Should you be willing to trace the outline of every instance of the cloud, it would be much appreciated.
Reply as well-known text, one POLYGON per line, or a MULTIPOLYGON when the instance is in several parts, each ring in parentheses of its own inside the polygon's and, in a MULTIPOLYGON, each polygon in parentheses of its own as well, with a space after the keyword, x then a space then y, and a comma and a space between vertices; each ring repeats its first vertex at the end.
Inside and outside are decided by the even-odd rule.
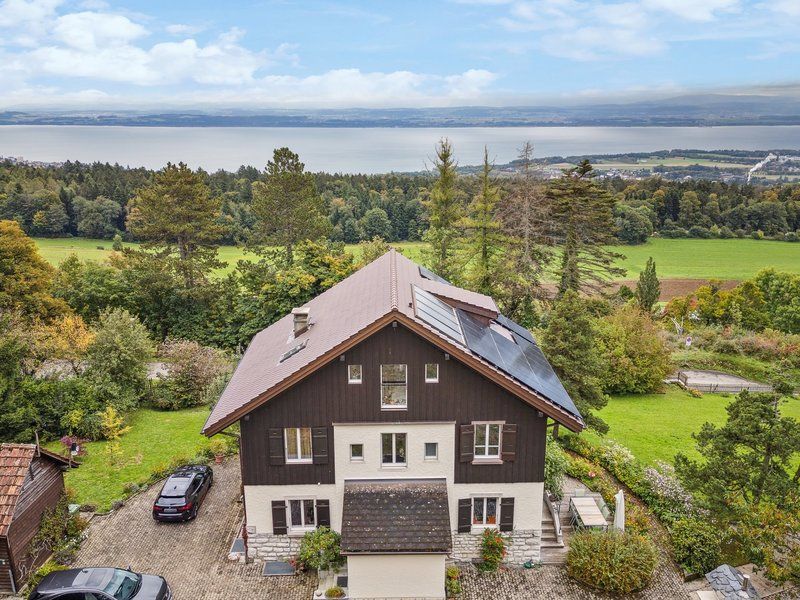
POLYGON ((195 35, 200 32, 204 31, 205 28, 201 26, 190 25, 186 24, 170 24, 165 27, 166 32, 172 35, 180 36, 187 35, 195 35))
POLYGON ((740 6, 739 0, 644 0, 643 3, 644 8, 664 11, 688 21, 708 22, 714 20, 715 16, 720 12, 730 12, 738 10, 740 6))
POLYGON ((797 0, 771 0, 759 6, 766 8, 772 11, 792 17, 800 17, 800 2, 797 0))
POLYGON ((64 15, 58 18, 52 32, 54 37, 69 47, 88 52, 94 51, 100 48, 116 48, 127 45, 131 42, 148 34, 147 30, 142 26, 121 15, 86 11, 64 15))

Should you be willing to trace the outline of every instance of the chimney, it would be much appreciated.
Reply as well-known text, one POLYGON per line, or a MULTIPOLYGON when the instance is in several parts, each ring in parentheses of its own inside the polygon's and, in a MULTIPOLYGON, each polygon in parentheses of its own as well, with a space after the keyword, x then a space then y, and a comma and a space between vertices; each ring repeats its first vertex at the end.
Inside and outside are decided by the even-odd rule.
POLYGON ((308 330, 310 323, 310 308, 306 307, 300 307, 292 309, 293 321, 293 329, 295 338, 299 336, 308 330))

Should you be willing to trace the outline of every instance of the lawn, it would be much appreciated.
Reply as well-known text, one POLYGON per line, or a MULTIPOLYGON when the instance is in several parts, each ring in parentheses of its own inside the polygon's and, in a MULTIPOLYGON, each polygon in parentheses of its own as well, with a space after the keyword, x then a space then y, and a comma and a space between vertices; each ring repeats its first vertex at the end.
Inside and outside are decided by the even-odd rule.
MULTIPOLYGON (((725 407, 734 397, 706 393, 702 398, 695 398, 675 385, 668 387, 666 393, 611 397, 608 405, 598 414, 611 426, 607 437, 629 448, 637 458, 649 464, 659 460, 671 463, 676 453, 682 452, 694 458, 697 454, 691 434, 699 430, 703 423, 708 422, 720 425, 726 421, 725 407)), ((781 405, 783 414, 800 420, 800 398, 791 398, 781 405)), ((600 436, 591 431, 584 433, 593 441, 598 441, 600 436)))
MULTIPOLYGON (((123 498, 125 485, 129 483, 141 483, 147 480, 153 470, 176 457, 193 457, 207 444, 207 440, 200 432, 209 413, 206 406, 178 411, 169 412, 141 409, 135 412, 128 421, 132 429, 120 439, 122 458, 120 467, 110 467, 103 451, 106 442, 89 442, 86 446, 87 454, 81 458, 81 466, 66 473, 66 485, 75 490, 79 504, 95 504, 99 510, 108 510, 114 501, 123 498)), ((63 448, 58 441, 47 445, 50 450, 63 453, 63 448)))
MULTIPOLYGON (((645 244, 636 246, 614 246, 614 250, 627 256, 620 264, 627 269, 626 279, 635 279, 646 264, 648 257, 652 256, 656 260, 659 277, 666 279, 680 278, 697 279, 714 278, 739 280, 751 277, 765 267, 773 267, 778 270, 800 274, 800 243, 760 241, 750 239, 710 240, 653 238, 645 244)), ((111 241, 76 238, 35 238, 42 256, 53 265, 57 265, 73 252, 83 259, 103 260, 111 251, 111 241)), ((226 246, 220 249, 220 259, 228 264, 227 271, 233 267, 238 259, 246 256, 241 248, 226 246)), ((393 244, 402 250, 407 257, 419 262, 423 245, 421 242, 403 242, 393 244)), ((357 245, 348 245, 347 249, 358 255, 357 245)))

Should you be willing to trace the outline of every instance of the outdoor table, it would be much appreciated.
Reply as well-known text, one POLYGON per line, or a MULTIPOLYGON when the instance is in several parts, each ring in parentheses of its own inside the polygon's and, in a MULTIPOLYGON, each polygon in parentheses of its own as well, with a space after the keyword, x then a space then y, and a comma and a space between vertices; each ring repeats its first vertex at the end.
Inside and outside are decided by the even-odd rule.
POLYGON ((607 522, 593 497, 588 496, 586 497, 571 497, 570 502, 576 513, 583 527, 594 528, 607 528, 607 522))

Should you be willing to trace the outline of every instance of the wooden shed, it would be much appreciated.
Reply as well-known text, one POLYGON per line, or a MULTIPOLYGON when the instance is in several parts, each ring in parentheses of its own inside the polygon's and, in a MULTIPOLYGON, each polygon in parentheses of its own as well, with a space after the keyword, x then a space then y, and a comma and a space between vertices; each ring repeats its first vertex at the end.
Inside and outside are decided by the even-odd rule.
POLYGON ((48 551, 44 550, 32 555, 30 545, 38 532, 43 513, 48 509, 55 507, 64 491, 63 471, 71 466, 77 466, 71 460, 31 444, 2 443, 0 447, 0 594, 13 593, 23 585, 29 574, 41 565, 47 559, 48 551))

